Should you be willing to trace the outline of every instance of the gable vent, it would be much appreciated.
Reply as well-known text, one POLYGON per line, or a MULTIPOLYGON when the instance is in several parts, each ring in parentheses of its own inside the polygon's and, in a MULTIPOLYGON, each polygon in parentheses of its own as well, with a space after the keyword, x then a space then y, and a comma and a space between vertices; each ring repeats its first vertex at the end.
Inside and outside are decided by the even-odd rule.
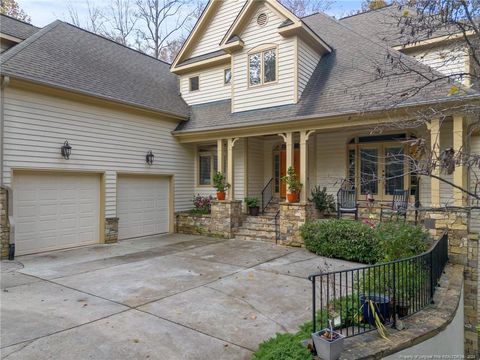
POLYGON ((268 18, 266 14, 264 13, 260 13, 257 18, 257 24, 260 26, 265 26, 267 24, 268 18))

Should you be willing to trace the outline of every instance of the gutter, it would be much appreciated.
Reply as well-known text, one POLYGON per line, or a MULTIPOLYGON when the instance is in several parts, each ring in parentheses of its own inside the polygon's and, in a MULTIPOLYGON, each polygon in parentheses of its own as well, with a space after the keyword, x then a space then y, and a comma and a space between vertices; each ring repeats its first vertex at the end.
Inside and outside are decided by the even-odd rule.
POLYGON ((1 76, 0 85, 0 188, 7 190, 7 210, 6 208, 8 222, 10 230, 9 235, 8 260, 14 260, 15 248, 15 238, 14 236, 15 230, 13 214, 13 192, 12 188, 5 185, 4 182, 4 124, 4 102, 5 90, 8 86, 10 82, 10 76, 1 76))

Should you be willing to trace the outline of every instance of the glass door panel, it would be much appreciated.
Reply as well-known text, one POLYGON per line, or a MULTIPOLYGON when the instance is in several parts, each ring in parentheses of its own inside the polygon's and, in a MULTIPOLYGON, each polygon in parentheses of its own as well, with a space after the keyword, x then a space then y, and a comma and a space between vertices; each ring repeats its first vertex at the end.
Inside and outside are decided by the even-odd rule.
POLYGON ((360 179, 361 194, 365 194, 370 193, 374 195, 378 195, 378 189, 379 185, 378 178, 379 180, 378 172, 379 168, 378 163, 378 157, 379 153, 378 149, 374 148, 364 148, 360 150, 360 179))
POLYGON ((387 195, 393 196, 396 190, 404 190, 405 161, 403 147, 399 146, 394 147, 385 147, 384 152, 385 160, 384 179, 384 194, 387 195))

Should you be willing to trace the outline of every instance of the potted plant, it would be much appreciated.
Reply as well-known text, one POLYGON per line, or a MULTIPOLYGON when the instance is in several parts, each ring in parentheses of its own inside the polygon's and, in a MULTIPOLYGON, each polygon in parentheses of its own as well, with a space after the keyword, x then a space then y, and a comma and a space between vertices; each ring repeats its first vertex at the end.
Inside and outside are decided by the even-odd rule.
POLYGON ((226 179, 223 173, 222 172, 218 172, 214 175, 213 180, 213 185, 217 192, 217 199, 220 200, 225 200, 225 192, 232 186, 228 183, 227 183, 226 179))
POLYGON ((344 340, 345 336, 333 330, 332 320, 328 319, 330 327, 319 331, 312 334, 312 338, 315 348, 317 354, 321 359, 328 360, 335 360, 339 358, 344 347, 344 340))
POLYGON ((287 169, 287 174, 281 178, 281 181, 286 183, 287 187, 287 201, 291 203, 296 202, 298 202, 299 198, 299 195, 302 188, 302 185, 297 178, 297 175, 294 168, 291 166, 287 169))
POLYGON ((259 214, 258 198, 249 198, 247 197, 244 199, 247 207, 248 207, 249 211, 249 215, 254 216, 258 216, 259 214))
POLYGON ((315 186, 315 187, 311 192, 311 200, 314 204, 318 212, 320 218, 326 217, 324 215, 335 211, 336 207, 335 206, 335 200, 333 195, 327 193, 326 186, 322 190, 319 186, 315 186))

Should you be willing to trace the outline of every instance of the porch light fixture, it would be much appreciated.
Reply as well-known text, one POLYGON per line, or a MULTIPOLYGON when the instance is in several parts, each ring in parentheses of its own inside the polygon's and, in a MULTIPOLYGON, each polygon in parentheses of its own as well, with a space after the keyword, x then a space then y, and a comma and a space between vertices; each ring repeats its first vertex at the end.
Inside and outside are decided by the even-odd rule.
POLYGON ((152 151, 149 151, 146 155, 146 162, 148 165, 152 165, 154 160, 154 153, 153 155, 152 151))
POLYGON ((69 145, 68 140, 66 140, 61 148, 61 155, 65 158, 63 159, 68 160, 71 154, 72 147, 69 145))

